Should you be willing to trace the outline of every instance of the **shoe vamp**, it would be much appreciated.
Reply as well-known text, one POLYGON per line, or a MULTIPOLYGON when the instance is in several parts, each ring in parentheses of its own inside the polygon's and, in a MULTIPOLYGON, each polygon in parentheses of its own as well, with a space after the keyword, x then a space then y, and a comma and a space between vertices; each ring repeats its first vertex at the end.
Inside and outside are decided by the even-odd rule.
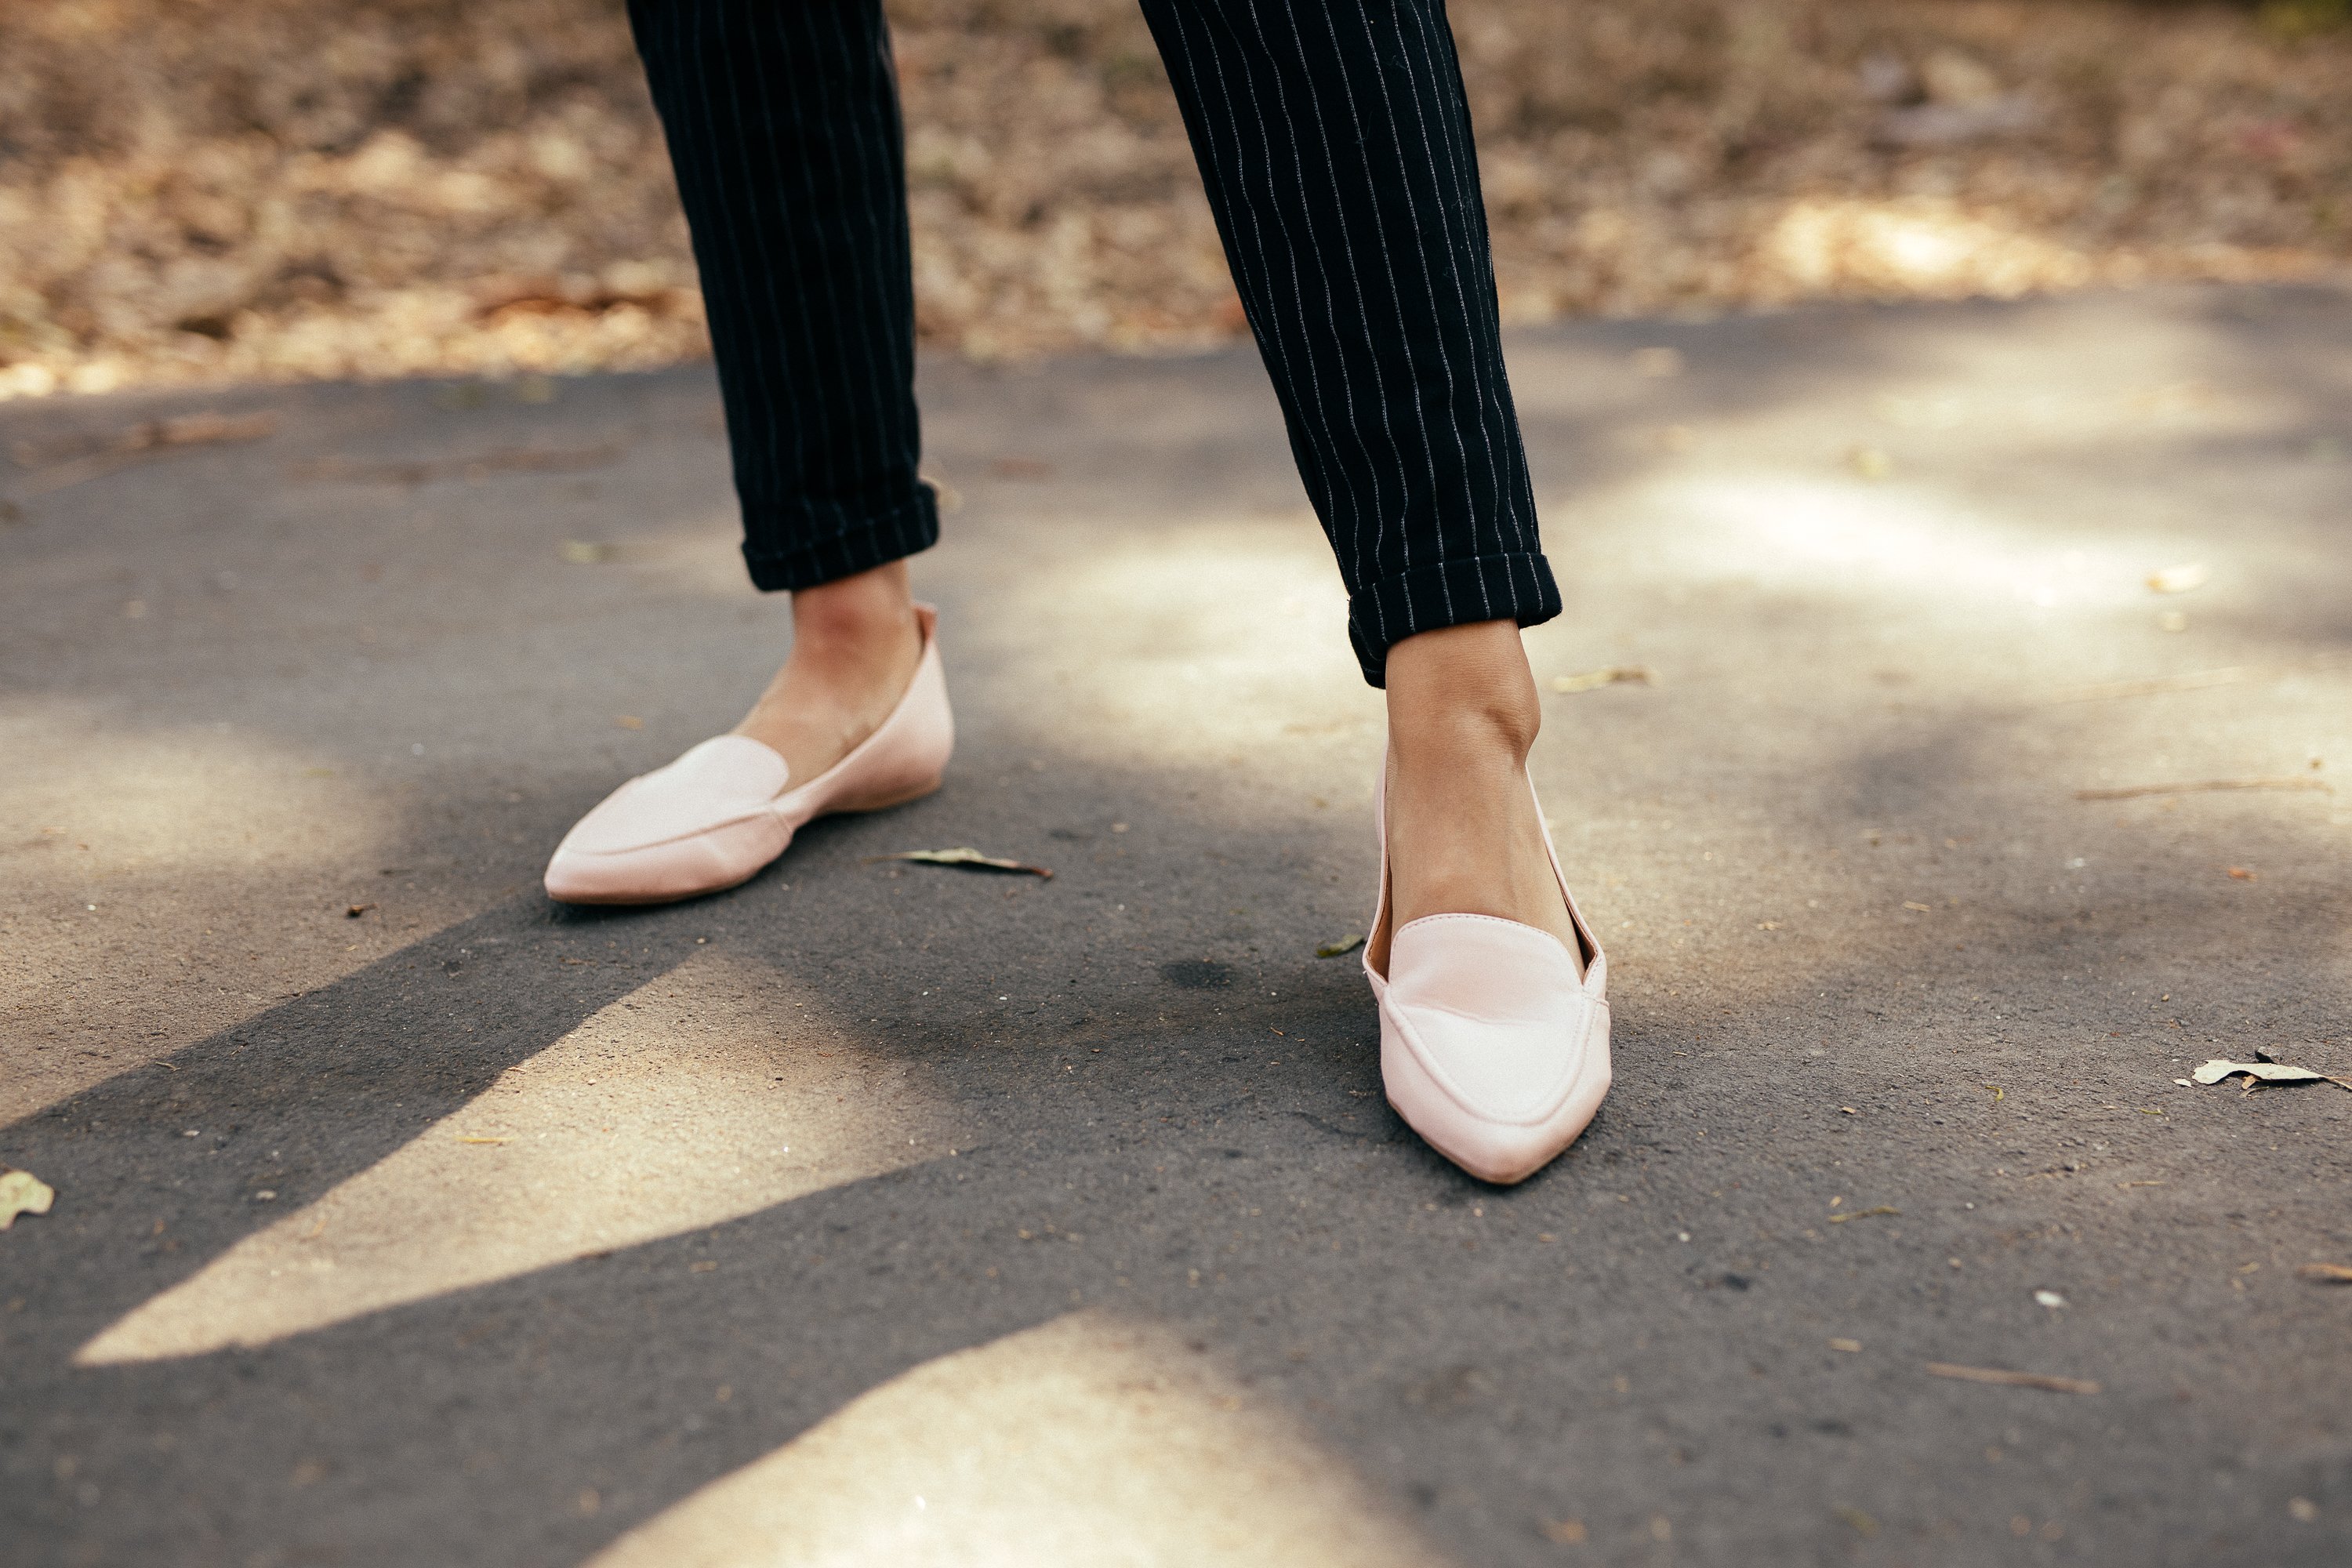
POLYGON ((1387 1003, 1425 1063, 1469 1110, 1507 1122, 1538 1119, 1554 1110, 1580 1072, 1596 1006, 1579 984, 1572 963, 1555 939, 1530 927, 1477 917, 1443 918, 1401 930, 1394 943, 1387 1003))
POLYGON ((1536 1121, 1553 1111, 1579 1076, 1590 1031, 1590 1005, 1579 1003, 1548 1016, 1501 1021, 1432 1009, 1411 1010, 1401 1017, 1411 1044, 1433 1073, 1466 1109, 1484 1118, 1505 1122, 1536 1121))
POLYGON ((665 768, 630 781, 582 819, 567 837, 564 847, 583 853, 614 854, 674 842, 767 814, 786 773, 782 759, 763 746, 739 737, 720 737, 740 743, 731 747, 707 741, 665 768))

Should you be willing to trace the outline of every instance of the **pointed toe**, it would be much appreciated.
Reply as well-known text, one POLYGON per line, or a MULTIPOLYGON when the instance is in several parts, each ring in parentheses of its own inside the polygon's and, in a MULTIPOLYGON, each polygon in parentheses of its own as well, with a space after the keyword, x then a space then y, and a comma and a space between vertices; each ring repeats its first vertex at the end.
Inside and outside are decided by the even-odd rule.
POLYGON ((1381 1005, 1383 1079, 1391 1106, 1433 1148, 1474 1176, 1503 1185, 1524 1180, 1560 1153, 1590 1122, 1609 1086, 1608 1010, 1556 939, 1535 928, 1491 917, 1451 914, 1414 921, 1396 932, 1381 1005))
POLYGON ((749 879, 782 853, 791 836, 771 818, 750 817, 713 826, 663 842, 601 852, 560 845, 542 879, 549 897, 563 902, 589 904, 627 904, 668 902, 725 889, 749 879))

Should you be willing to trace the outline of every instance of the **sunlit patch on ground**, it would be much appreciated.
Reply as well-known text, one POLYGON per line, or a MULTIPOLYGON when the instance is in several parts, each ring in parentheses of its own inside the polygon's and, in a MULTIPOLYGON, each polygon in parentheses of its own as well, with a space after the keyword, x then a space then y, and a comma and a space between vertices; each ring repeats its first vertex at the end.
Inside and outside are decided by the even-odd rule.
POLYGON ((1446 1561, 1293 1416, 1250 1391, 1205 1350, 1164 1326, 1083 1310, 1012 1336, 926 1363, 872 1390, 782 1447, 689 1496, 593 1558, 588 1568, 1210 1568, 1276 1563, 1291 1568, 1435 1568, 1446 1561))
POLYGON ((0 707, 0 914, 6 916, 0 941, 0 1023, 16 1045, 0 1081, 0 1125, 183 1042, 186 1026, 162 1034, 125 1026, 160 997, 152 986, 129 994, 103 984, 107 951, 137 950, 142 963, 167 962, 178 973, 180 1006, 205 997, 221 1010, 200 1014, 215 1023, 244 1015, 269 998, 239 988, 220 996, 209 952, 232 948, 243 956, 252 922, 223 916, 228 889, 310 879, 330 868, 371 860, 397 827, 397 810, 366 781, 258 729, 220 725, 129 725, 97 705, 17 697, 0 707))
POLYGON ((1311 513, 1249 521, 1191 521, 1125 535, 1112 548, 1058 552, 1007 585, 1014 600, 986 631, 994 639, 1019 637, 1052 683, 1053 729, 1084 733, 1092 754, 1126 763, 1200 765, 1266 742, 1302 722, 1347 728, 1378 721, 1377 697, 1364 689, 1346 641, 1347 601, 1311 513))
POLYGON ((139 1361, 263 1343, 372 1312, 741 1216, 828 1187, 951 1153, 953 1119, 832 1017, 814 992, 777 980, 772 973, 715 958, 695 960, 607 1007, 387 1158, 228 1250, 191 1279, 143 1304, 82 1347, 83 1364, 139 1361))

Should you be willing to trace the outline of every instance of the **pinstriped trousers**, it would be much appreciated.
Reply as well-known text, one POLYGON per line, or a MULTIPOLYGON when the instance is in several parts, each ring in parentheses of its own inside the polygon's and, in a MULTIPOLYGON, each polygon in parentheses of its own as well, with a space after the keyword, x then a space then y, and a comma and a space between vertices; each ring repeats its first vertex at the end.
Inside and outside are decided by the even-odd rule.
MULTIPOLYGON (((1502 359, 1491 258, 1460 68, 1441 0, 1140 0, 1174 89, 1240 297, 1280 403, 1298 468, 1349 592, 1349 635, 1368 682, 1381 685, 1387 647, 1423 630, 1497 618, 1533 626, 1559 613, 1559 595, 1541 549, 1522 442, 1502 359)), ((881 0, 628 0, 631 22, 668 140, 708 303, 754 584, 766 590, 810 587, 921 551, 938 538, 935 497, 919 476, 912 286, 902 135, 881 0)))

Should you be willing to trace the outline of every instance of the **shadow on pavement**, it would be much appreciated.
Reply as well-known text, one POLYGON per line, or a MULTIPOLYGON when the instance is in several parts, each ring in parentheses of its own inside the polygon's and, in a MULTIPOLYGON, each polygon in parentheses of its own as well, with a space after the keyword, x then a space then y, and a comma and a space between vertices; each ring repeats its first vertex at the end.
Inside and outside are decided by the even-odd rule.
MULTIPOLYGON (((2324 785, 2349 756, 2336 459, 2345 315, 2338 294, 2242 290, 1558 331, 1514 348, 1572 613, 1529 637, 1539 676, 1639 662, 1656 682, 1551 698, 1538 769, 1563 854, 1612 952, 1618 1088, 1575 1152, 1517 1190, 1469 1184, 1405 1134, 1380 1100, 1372 1015, 1353 963, 1311 955, 1363 921, 1379 703, 1351 682, 1332 584, 1246 361, 929 368, 934 462, 964 502, 935 562, 965 741, 950 789, 899 814, 823 825, 744 889, 665 911, 566 914, 526 889, 546 842, 608 785, 721 723, 767 621, 726 621, 732 571, 702 374, 585 384, 511 438, 639 441, 616 474, 378 497, 350 528, 308 490, 261 500, 280 464, 443 432, 411 389, 286 394, 295 445, 184 469, 182 535, 164 469, 41 510, 11 581, 10 703, 109 733, 230 715, 300 818, 299 752, 361 773, 377 837, 190 871, 122 865, 150 923, 124 935, 68 919, 97 875, 30 852, 16 924, 35 961, 97 989, 96 1019, 37 989, 44 1034, 138 1053, 121 1019, 180 1017, 184 1043, 63 1089, 0 1132, 0 1156, 54 1183, 58 1208, 6 1234, 1 1529, 45 1563, 577 1563, 786 1445, 876 1442, 875 1391, 916 1389, 943 1358, 1139 1328, 1108 1379, 1178 1409, 1242 1409, 1329 1463, 1285 1529, 1357 1500, 1414 1551, 1463 1563, 1865 1562, 2334 1561, 2352 1536, 2352 1455, 2333 1389, 2342 1303, 2292 1271, 2349 1248, 2337 1090, 2179 1089, 2194 1061, 2263 1047, 2346 1069, 2345 805, 2324 785), (268 896, 301 994, 200 1028, 193 982, 157 957, 268 896), (952 841, 1051 862, 1046 885, 865 863, 877 852, 952 841), (239 586, 119 614, 129 557, 193 581, 235 554, 239 586), (376 889, 418 933, 341 952, 343 889, 376 889), (2089 1397, 1931 1378, 1929 1361, 2096 1379, 2089 1397), (369 668, 329 668, 319 621, 379 626, 369 668), (563 540, 600 529, 624 553, 592 572, 546 566, 563 540), (2210 588, 2159 599, 2140 578, 2188 558, 2212 564, 2210 588), (2222 780, 2271 787, 2086 800, 2076 792, 2222 780), (1664 343, 1688 368, 1645 382, 1627 356, 1664 343)), ((1014 1358, 961 1419, 1024 1454, 1035 1365, 1014 1358)), ((861 1539, 916 1562, 940 1539, 877 1511, 861 1539)), ((96 416, 64 405, 8 416, 32 429, 96 416)))

